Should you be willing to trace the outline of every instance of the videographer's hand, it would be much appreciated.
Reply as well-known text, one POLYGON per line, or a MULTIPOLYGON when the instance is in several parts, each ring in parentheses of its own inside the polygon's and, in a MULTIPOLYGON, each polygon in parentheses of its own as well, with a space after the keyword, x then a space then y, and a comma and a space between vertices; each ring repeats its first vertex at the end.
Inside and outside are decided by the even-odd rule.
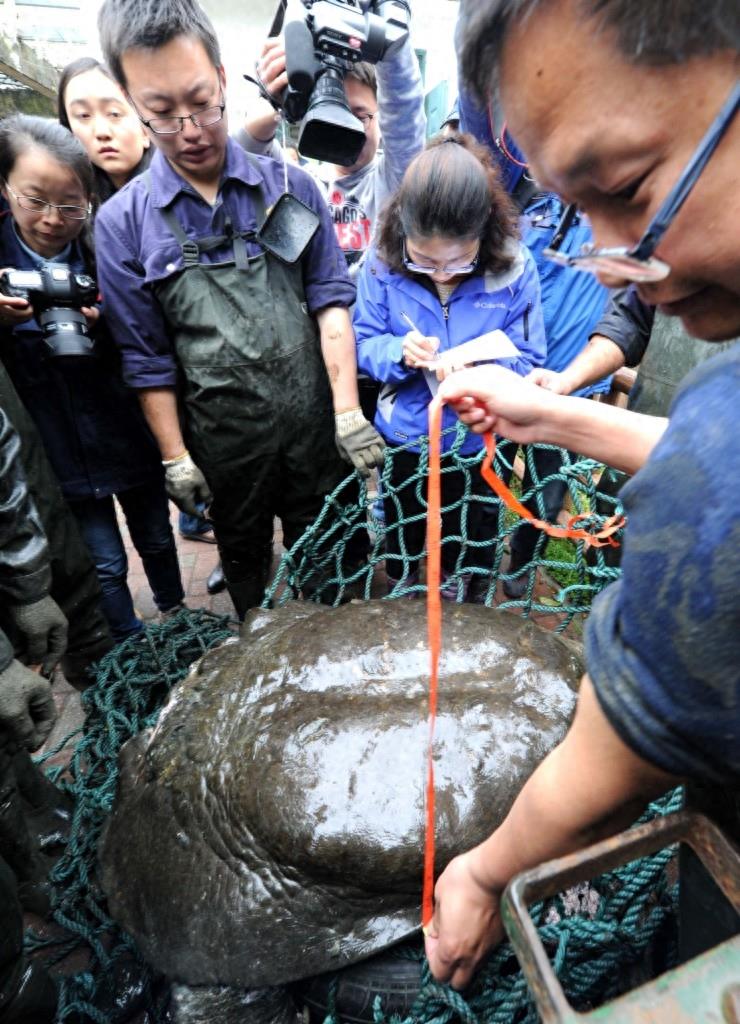
POLYGON ((452 373, 440 386, 438 394, 475 433, 493 432, 520 443, 530 443, 541 439, 545 421, 554 406, 564 400, 503 367, 487 365, 452 373))
MULTIPOLYGON (((33 311, 31 306, 26 299, 0 294, 0 326, 14 326, 32 319, 33 315, 33 311)), ((0 272, 4 274, 5 270, 0 272)))
POLYGON ((425 337, 415 330, 409 332, 405 337, 402 344, 402 357, 406 366, 410 368, 419 368, 434 360, 440 344, 439 339, 435 337, 425 337))
POLYGON ((257 71, 261 80, 267 90, 277 100, 288 84, 285 48, 283 37, 269 37, 264 44, 259 58, 257 62, 257 71))

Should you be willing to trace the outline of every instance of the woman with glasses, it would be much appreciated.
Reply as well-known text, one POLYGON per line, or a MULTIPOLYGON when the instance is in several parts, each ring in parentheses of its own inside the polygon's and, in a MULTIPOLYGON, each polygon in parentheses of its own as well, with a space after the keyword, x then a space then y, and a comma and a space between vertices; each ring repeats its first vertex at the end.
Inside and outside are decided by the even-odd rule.
MULTIPOLYGON (((49 459, 96 564, 103 594, 103 609, 116 641, 142 631, 127 584, 127 560, 112 498, 117 496, 160 612, 167 612, 181 605, 183 592, 158 451, 135 402, 119 382, 115 350, 105 333, 96 306, 83 307, 94 342, 90 354, 60 355, 37 321, 31 304, 25 298, 0 294, 0 357, 41 435, 49 459)), ((93 169, 80 143, 62 125, 40 118, 16 114, 0 122, 0 179, 9 210, 0 217, 0 268, 28 271, 65 266, 74 273, 94 275, 94 262, 87 232, 95 194, 93 169)))
MULTIPOLYGON (((455 133, 437 138, 410 164, 401 185, 380 218, 377 248, 360 271, 354 323, 357 341, 359 369, 383 384, 374 425, 394 451, 385 504, 389 587, 415 585, 416 574, 408 575, 406 555, 417 563, 425 542, 424 504, 415 483, 420 457, 420 440, 428 431, 428 407, 439 382, 431 365, 440 354, 494 330, 505 331, 519 355, 501 361, 522 376, 544 361, 546 348, 537 275, 532 258, 518 240, 517 217, 486 150, 468 136, 455 133), (401 517, 405 522, 402 537, 397 525, 401 517)), ((454 599, 466 595, 466 574, 460 574, 460 544, 443 542, 444 596, 454 599)), ((458 505, 465 486, 465 473, 458 471, 443 474, 443 505, 458 505)), ((443 437, 443 454, 454 446, 460 456, 479 453, 482 439, 470 435, 458 446, 452 431, 443 437)), ((460 508, 443 517, 443 536, 460 534, 460 508)), ((454 426, 455 415, 444 409, 443 428, 454 426)), ((476 561, 480 566, 485 552, 479 549, 476 561)))

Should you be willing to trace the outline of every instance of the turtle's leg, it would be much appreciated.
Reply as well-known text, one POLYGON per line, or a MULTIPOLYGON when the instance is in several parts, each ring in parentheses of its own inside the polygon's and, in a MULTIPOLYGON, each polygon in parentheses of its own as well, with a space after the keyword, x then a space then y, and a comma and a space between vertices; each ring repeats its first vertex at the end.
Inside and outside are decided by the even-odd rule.
POLYGON ((170 1007, 173 1024, 299 1024, 300 1018, 288 989, 282 986, 256 989, 240 989, 222 986, 189 986, 176 983, 173 987, 170 1007))

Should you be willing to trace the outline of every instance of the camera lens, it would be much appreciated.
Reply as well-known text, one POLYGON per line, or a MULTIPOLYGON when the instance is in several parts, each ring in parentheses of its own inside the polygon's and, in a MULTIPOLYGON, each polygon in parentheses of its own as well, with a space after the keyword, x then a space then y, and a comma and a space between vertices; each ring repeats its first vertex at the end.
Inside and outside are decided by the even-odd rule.
POLYGON ((347 103, 341 74, 333 69, 328 69, 318 79, 303 123, 298 145, 299 151, 306 156, 344 166, 350 166, 356 162, 364 145, 366 137, 362 124, 351 112, 347 103))
POLYGON ((37 319, 42 329, 45 343, 54 357, 92 356, 94 347, 94 340, 90 337, 85 316, 78 310, 60 307, 52 307, 39 313, 37 319))

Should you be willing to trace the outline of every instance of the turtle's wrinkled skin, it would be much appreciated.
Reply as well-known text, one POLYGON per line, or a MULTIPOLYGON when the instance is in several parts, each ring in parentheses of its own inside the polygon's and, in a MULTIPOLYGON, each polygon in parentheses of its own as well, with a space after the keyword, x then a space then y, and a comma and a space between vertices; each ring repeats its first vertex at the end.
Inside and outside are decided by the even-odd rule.
MULTIPOLYGON (((429 659, 424 602, 354 602, 333 611, 298 603, 278 611, 252 613, 239 640, 206 655, 174 692, 153 734, 132 740, 123 750, 117 802, 102 845, 103 881, 114 917, 132 934, 147 960, 170 977, 191 985, 270 986, 338 968, 366 957, 411 934, 419 925, 423 844, 423 812, 429 659)), ((437 808, 437 867, 484 838, 501 821, 527 776, 564 734, 575 706, 575 690, 583 667, 560 639, 512 615, 476 606, 450 605, 444 607, 439 709, 435 745, 437 808)))

